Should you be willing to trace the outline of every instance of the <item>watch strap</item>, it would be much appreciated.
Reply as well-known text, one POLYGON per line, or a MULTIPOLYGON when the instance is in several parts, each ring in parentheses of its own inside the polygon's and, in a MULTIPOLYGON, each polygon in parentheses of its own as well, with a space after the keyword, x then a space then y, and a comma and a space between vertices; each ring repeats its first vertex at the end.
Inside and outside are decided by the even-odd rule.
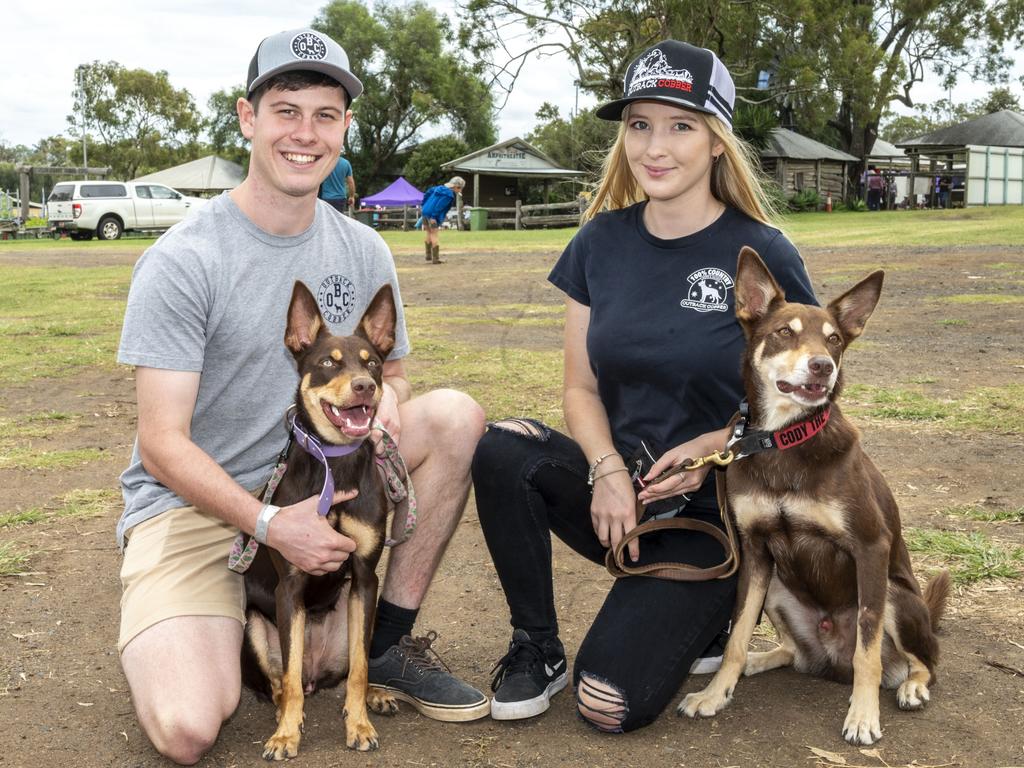
POLYGON ((277 513, 280 512, 281 507, 269 504, 265 504, 261 510, 258 516, 253 536, 259 544, 267 545, 267 536, 270 522, 277 513))

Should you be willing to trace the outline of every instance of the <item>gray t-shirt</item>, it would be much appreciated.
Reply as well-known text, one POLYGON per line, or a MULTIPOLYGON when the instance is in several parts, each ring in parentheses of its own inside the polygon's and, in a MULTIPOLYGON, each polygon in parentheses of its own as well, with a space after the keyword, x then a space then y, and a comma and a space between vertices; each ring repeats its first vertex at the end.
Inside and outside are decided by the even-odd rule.
MULTIPOLYGON (((410 351, 395 267, 387 246, 377 233, 318 200, 314 221, 304 233, 288 237, 269 235, 251 222, 225 192, 200 209, 197 214, 168 231, 141 256, 134 269, 118 355, 122 364, 201 373, 190 438, 242 486, 253 491, 266 482, 287 437, 283 421, 285 410, 294 400, 298 379, 294 359, 284 345, 287 310, 295 281, 300 279, 316 296, 321 313, 334 334, 350 334, 380 286, 391 283, 399 312, 396 345, 388 359, 402 358, 410 351)), ((142 465, 136 440, 131 462, 120 478, 126 508, 117 526, 118 544, 123 547, 126 530, 167 510, 188 504, 150 475, 142 465)))

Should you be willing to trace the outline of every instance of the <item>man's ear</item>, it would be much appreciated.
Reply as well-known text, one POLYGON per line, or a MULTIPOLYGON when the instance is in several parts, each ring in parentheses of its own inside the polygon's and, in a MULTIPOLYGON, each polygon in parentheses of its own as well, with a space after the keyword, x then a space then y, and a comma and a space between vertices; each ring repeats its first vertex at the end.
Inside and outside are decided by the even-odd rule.
POLYGON ((251 141, 254 134, 254 129, 255 109, 252 103, 240 96, 236 103, 236 110, 239 120, 240 131, 245 139, 251 141))

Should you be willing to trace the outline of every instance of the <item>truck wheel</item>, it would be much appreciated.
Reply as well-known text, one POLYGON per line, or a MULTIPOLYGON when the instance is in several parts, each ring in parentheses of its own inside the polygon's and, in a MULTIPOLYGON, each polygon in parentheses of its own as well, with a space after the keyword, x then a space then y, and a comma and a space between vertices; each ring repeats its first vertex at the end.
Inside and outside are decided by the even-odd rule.
POLYGON ((96 232, 98 240, 115 240, 121 237, 123 230, 123 226, 117 218, 112 216, 107 216, 99 222, 96 232))

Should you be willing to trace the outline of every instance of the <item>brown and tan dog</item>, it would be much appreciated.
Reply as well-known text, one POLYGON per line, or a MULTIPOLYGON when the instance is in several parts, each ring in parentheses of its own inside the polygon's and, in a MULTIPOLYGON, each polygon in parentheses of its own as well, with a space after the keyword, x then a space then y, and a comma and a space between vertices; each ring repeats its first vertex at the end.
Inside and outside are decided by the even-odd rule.
MULTIPOLYGON (((383 363, 395 340, 396 308, 390 286, 383 287, 373 299, 352 336, 340 337, 328 333, 312 293, 297 281, 289 308, 285 343, 296 359, 300 380, 295 402, 298 424, 322 446, 336 489, 358 488, 357 498, 330 508, 326 518, 335 529, 354 540, 357 547, 340 570, 319 577, 303 573, 270 547, 261 546, 245 575, 247 622, 242 653, 242 680, 255 691, 271 698, 277 707, 278 729, 264 745, 264 759, 280 760, 297 755, 303 721, 304 694, 336 685, 347 676, 345 707, 347 747, 361 751, 378 748, 378 736, 368 717, 367 706, 384 715, 398 710, 394 697, 368 686, 368 655, 378 584, 375 570, 384 546, 388 505, 382 480, 375 466, 373 445, 368 438, 381 397, 383 363), (345 455, 329 456, 349 449, 345 455), (347 603, 347 613, 338 608, 347 603)), ((320 493, 325 483, 325 464, 300 444, 303 440, 293 440, 286 459, 287 469, 272 497, 274 505, 287 506, 320 493)))
POLYGON ((739 677, 793 664, 796 670, 854 684, 842 735, 852 744, 870 744, 880 738, 879 687, 895 688, 900 709, 919 709, 927 703, 938 655, 936 628, 950 588, 948 571, 938 574, 921 593, 902 536, 898 507, 884 479, 860 446, 858 430, 844 418, 835 402, 842 387, 841 365, 846 347, 861 334, 882 292, 883 273, 877 270, 824 308, 789 303, 757 253, 746 247, 740 254, 736 280, 736 313, 747 339, 742 371, 749 408, 748 427, 774 439, 776 445, 731 463, 727 471, 728 499, 741 535, 742 560, 732 632, 721 668, 704 690, 686 695, 678 711, 692 717, 714 715, 728 705, 739 677), (782 644, 770 652, 748 654, 748 645, 763 606, 782 644))

